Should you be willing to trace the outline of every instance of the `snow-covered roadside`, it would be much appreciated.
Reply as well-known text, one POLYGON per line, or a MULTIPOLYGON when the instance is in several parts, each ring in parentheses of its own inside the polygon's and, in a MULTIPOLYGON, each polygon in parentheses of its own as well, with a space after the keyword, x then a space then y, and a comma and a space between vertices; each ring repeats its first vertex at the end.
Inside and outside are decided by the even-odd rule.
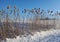
POLYGON ((6 38, 6 42, 60 42, 60 30, 58 29, 54 29, 56 30, 52 29, 50 30, 38 32, 35 32, 33 36, 31 35, 27 35, 29 36, 25 35, 25 37, 23 34, 20 38, 20 36, 17 36, 17 38, 11 39, 6 38))

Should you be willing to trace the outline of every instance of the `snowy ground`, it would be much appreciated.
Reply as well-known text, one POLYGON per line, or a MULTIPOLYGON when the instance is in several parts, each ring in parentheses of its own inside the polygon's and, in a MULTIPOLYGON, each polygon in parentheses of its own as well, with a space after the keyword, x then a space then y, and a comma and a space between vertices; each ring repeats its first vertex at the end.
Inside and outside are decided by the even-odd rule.
MULTIPOLYGON (((35 32, 34 35, 29 35, 27 36, 26 34, 21 36, 22 37, 18 36, 16 37, 18 38, 10 39, 6 38, 6 41, 5 42, 60 42, 60 29, 54 29, 56 30, 52 29, 50 30, 38 32, 35 32)), ((1 41, 3 42, 5 41, 1 41)))

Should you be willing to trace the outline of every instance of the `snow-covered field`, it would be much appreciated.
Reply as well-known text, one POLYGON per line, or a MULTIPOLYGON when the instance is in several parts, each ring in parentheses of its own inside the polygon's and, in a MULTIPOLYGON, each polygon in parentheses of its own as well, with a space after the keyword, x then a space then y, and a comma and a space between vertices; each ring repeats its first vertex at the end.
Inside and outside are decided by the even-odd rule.
POLYGON ((60 29, 50 29, 50 30, 38 32, 35 32, 34 35, 29 35, 31 34, 27 35, 26 34, 21 36, 17 36, 16 38, 12 39, 8 38, 10 39, 6 38, 6 41, 0 41, 3 42, 60 42, 60 29))

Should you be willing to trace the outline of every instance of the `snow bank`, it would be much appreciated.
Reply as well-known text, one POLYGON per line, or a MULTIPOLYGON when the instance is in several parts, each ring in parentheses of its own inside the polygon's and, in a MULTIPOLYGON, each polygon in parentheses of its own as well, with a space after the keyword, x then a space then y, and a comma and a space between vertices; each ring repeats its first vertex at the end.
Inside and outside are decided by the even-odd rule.
POLYGON ((35 32, 34 35, 26 35, 18 36, 15 38, 14 39, 6 38, 6 42, 60 42, 60 30, 59 29, 53 30, 55 29, 50 29, 52 30, 38 32, 35 32))

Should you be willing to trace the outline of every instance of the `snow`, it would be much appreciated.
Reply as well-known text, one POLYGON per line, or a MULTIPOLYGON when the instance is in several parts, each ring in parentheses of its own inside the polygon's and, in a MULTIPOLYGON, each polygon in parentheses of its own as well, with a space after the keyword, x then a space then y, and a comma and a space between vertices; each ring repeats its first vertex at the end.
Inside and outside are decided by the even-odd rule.
POLYGON ((34 35, 29 35, 31 34, 27 35, 25 33, 25 37, 24 35, 20 36, 16 36, 18 37, 12 39, 8 38, 6 38, 6 42, 60 42, 60 29, 52 29, 50 30, 38 32, 35 32, 34 35))

